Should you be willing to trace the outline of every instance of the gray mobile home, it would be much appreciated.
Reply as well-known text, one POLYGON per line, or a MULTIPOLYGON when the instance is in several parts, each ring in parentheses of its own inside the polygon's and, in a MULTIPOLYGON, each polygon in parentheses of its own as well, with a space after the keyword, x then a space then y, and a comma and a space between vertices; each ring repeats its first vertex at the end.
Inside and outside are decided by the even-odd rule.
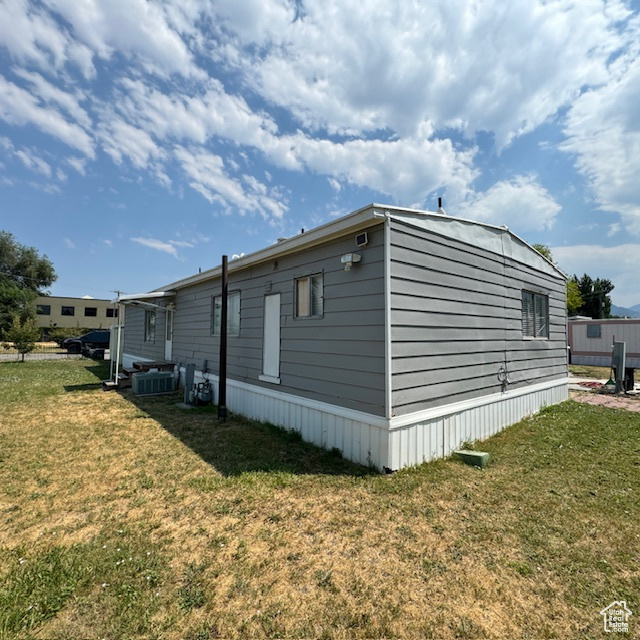
POLYGON ((575 364, 610 367, 612 359, 612 346, 615 341, 626 342, 626 364, 628 368, 640 368, 640 319, 594 319, 582 317, 576 318, 569 318, 568 325, 568 340, 571 356, 571 362, 575 364))
MULTIPOLYGON (((567 399, 565 276, 552 264, 507 229, 433 213, 372 204, 349 215, 229 263, 227 405, 231 411, 299 431, 304 439, 328 448, 338 447, 351 460, 393 470, 448 455, 463 442, 485 438, 544 407, 567 399)), ((195 363, 198 378, 208 378, 217 389, 220 333, 221 266, 145 294, 120 298, 128 305, 124 335, 124 364, 129 367, 133 361, 169 361, 182 368, 195 363)))

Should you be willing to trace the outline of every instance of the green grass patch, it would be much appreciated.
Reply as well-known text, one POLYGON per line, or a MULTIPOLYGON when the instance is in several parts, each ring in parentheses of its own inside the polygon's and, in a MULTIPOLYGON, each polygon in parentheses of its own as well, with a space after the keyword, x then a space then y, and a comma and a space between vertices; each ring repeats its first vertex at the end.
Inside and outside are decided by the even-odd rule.
MULTIPOLYGON (((384 476, 303 442, 297 434, 235 417, 220 423, 212 411, 183 411, 174 406, 180 396, 144 398, 99 390, 96 384, 108 375, 104 363, 73 361, 0 363, 0 600, 0 638, 97 639, 326 638, 579 638, 604 636, 600 611, 614 600, 625 600, 634 614, 640 610, 640 574, 637 524, 640 520, 640 414, 568 402, 548 409, 475 446, 491 454, 492 464, 482 471, 445 459, 384 476)), ((633 617, 630 637, 640 628, 633 617)))
POLYGON ((611 374, 611 369, 608 367, 601 367, 585 365, 569 365, 569 372, 577 377, 581 377, 608 380, 611 374))

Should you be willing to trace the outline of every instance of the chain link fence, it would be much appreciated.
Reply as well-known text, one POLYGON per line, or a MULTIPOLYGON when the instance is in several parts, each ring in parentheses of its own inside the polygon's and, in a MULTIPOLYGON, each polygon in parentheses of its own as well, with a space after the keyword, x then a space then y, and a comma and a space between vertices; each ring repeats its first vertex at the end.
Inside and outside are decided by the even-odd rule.
MULTIPOLYGON (((24 355, 24 361, 43 360, 70 359, 76 359, 84 357, 80 354, 70 353, 65 349, 61 348, 56 342, 49 343, 36 343, 36 348, 32 351, 24 355)), ((23 361, 23 355, 9 343, 2 343, 0 347, 0 362, 13 361, 23 361), (6 344, 11 345, 7 348, 6 344)))

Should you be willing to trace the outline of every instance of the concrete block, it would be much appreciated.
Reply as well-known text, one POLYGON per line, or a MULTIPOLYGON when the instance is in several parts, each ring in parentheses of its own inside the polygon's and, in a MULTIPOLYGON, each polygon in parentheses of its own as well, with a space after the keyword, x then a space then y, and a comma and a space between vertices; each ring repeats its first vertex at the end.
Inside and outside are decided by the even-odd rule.
POLYGON ((482 468, 486 467, 490 459, 489 453, 469 450, 457 450, 452 453, 461 459, 466 464, 482 468))

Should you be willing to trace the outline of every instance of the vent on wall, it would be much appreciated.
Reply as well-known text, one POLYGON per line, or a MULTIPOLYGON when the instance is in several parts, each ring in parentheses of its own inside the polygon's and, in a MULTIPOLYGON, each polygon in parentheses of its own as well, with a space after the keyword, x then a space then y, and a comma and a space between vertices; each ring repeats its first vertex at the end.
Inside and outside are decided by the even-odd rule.
POLYGON ((132 376, 132 388, 135 395, 145 395, 163 393, 169 393, 174 391, 174 376, 172 372, 149 372, 145 373, 137 373, 132 376))
POLYGON ((359 247, 363 247, 367 245, 368 243, 368 234, 365 232, 358 234, 355 239, 356 245, 359 247))

